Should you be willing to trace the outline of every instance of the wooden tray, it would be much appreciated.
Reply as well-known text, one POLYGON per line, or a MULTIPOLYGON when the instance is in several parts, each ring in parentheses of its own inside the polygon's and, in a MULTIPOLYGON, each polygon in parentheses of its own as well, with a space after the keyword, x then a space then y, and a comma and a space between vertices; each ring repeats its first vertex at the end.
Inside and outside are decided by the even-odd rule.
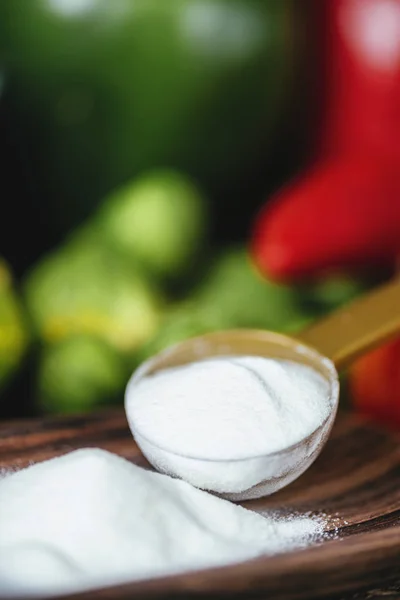
MULTIPOLYGON (((73 596, 76 600, 109 598, 114 600, 148 598, 160 599, 179 598, 238 598, 311 600, 317 598, 341 600, 400 599, 400 445, 395 437, 349 415, 340 415, 324 452, 306 474, 287 488, 268 498, 246 503, 247 507, 257 510, 273 507, 322 512, 331 515, 329 526, 332 530, 337 526, 340 539, 326 541, 319 546, 274 557, 262 558, 235 566, 138 583, 73 596)), ((0 426, 0 468, 20 467, 81 447, 97 446, 117 453, 143 466, 147 464, 132 439, 122 411, 109 411, 86 417, 61 418, 5 423, 0 426)))

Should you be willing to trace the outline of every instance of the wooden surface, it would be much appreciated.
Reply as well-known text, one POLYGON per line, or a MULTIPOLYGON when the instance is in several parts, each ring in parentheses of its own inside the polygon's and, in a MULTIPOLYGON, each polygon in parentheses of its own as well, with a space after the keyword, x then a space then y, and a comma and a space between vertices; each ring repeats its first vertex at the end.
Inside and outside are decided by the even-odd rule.
MULTIPOLYGON (((257 559, 240 565, 133 584, 106 590, 74 596, 77 600, 93 598, 118 600, 146 598, 162 599, 173 598, 217 598, 297 600, 311 600, 319 598, 334 600, 400 599, 400 445, 394 436, 378 430, 349 415, 340 415, 327 446, 318 460, 299 480, 280 492, 268 498, 246 503, 247 507, 259 510, 274 507, 321 512, 328 514, 329 531, 338 528, 339 539, 331 539, 318 546, 274 557, 257 559)), ((0 469, 18 468, 81 447, 97 446, 117 453, 143 466, 148 465, 133 442, 122 411, 101 413, 84 418, 51 419, 0 424, 0 469)))

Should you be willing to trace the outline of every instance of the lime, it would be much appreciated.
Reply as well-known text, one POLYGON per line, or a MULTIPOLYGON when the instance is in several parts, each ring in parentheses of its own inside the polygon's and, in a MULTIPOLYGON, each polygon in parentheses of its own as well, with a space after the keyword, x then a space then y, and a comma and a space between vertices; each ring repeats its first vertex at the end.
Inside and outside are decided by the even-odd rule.
POLYGON ((29 334, 25 318, 21 304, 13 288, 11 274, 5 262, 0 259, 0 388, 4 385, 12 373, 13 373, 20 363, 28 344, 29 334))
POLYGON ((72 337, 44 349, 41 359, 38 376, 38 404, 45 412, 58 413, 64 413, 87 412, 100 405, 110 403, 122 390, 126 376, 122 360, 118 354, 106 344, 97 338, 85 335, 72 337))
POLYGON ((157 275, 166 277, 178 275, 190 266, 204 239, 206 227, 206 217, 205 202, 193 183, 187 177, 172 171, 159 171, 144 176, 116 191, 106 200, 103 207, 99 212, 98 221, 100 229, 112 247, 121 251, 131 259, 139 261, 157 275))
POLYGON ((71 335, 84 334, 95 335, 120 352, 130 353, 150 338, 157 329, 160 315, 161 295, 140 271, 113 254, 99 242, 96 237, 90 236, 86 239, 80 236, 62 249, 49 255, 29 274, 25 283, 25 294, 28 307, 35 326, 43 340, 50 343, 59 341, 71 335))

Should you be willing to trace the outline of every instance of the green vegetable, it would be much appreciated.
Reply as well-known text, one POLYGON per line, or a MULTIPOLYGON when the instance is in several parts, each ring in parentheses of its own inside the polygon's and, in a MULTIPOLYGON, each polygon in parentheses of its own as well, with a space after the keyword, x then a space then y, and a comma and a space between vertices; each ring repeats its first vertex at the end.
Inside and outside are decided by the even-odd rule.
POLYGON ((229 183, 230 189, 258 167, 256 157, 267 157, 276 124, 289 104, 294 61, 299 51, 293 0, 7 0, 0 2, 0 51, 8 76, 5 104, 9 123, 22 133, 23 153, 37 179, 42 204, 48 192, 49 220, 53 227, 68 227, 87 214, 105 193, 145 170, 166 166, 188 172, 203 184, 218 189, 229 183))
POLYGON ((232 327, 251 327, 285 331, 290 330, 304 315, 296 304, 296 294, 292 288, 271 282, 260 276, 251 263, 245 248, 235 248, 225 251, 212 267, 201 286, 194 295, 194 301, 207 313, 217 315, 226 322, 230 323, 232 327))
POLYGON ((130 260, 139 261, 149 270, 160 276, 176 276, 189 267, 204 239, 206 226, 205 207, 203 199, 192 182, 182 175, 172 171, 159 171, 143 176, 111 194, 100 211, 98 219, 103 238, 107 240, 111 246, 121 252, 130 260))
POLYGON ((240 247, 224 251, 211 268, 200 286, 187 301, 169 310, 155 336, 137 354, 138 361, 148 358, 169 346, 191 337, 198 336, 209 332, 240 327, 252 327, 284 331, 294 334, 313 322, 313 317, 301 310, 297 303, 297 294, 294 288, 274 284, 260 277, 252 265, 245 249, 240 247))
POLYGON ((87 334, 94 335, 121 353, 131 353, 152 336, 158 327, 160 312, 160 294, 140 272, 114 255, 95 238, 79 236, 63 248, 46 257, 30 273, 25 283, 25 295, 30 314, 37 331, 44 341, 52 343, 77 334, 87 334))
POLYGON ((69 338, 44 349, 39 368, 38 377, 38 406, 46 412, 57 413, 72 413, 89 411, 100 405, 109 403, 120 394, 127 376, 121 359, 117 353, 107 345, 98 339, 88 336, 78 336, 69 338))
POLYGON ((299 297, 300 301, 308 311, 316 315, 327 313, 340 306, 350 302, 366 290, 368 286, 360 279, 345 273, 335 273, 324 276, 313 282, 309 282, 299 287, 299 297))
POLYGON ((189 338, 194 337, 210 332, 229 328, 232 324, 221 315, 202 309, 202 307, 190 304, 185 304, 174 307, 166 314, 162 323, 156 334, 139 352, 137 358, 139 362, 146 359, 172 345, 189 338))
POLYGON ((2 388, 21 361, 28 344, 29 336, 28 330, 24 314, 20 303, 13 288, 11 274, 5 262, 0 259, 0 388, 2 388))

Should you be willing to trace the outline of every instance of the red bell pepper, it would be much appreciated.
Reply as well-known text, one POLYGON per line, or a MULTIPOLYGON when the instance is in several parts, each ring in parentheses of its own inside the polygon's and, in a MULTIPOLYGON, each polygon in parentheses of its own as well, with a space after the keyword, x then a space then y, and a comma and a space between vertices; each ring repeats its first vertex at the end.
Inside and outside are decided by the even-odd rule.
POLYGON ((322 27, 325 33, 324 96, 326 103, 320 138, 319 151, 339 153, 356 152, 370 148, 381 153, 393 154, 400 160, 399 134, 400 130, 400 0, 327 0, 321 4, 324 10, 322 27))
POLYGON ((400 250, 400 166, 378 156, 370 154, 339 157, 319 164, 278 193, 272 203, 266 205, 257 220, 251 245, 252 253, 261 270, 274 279, 291 280, 318 273, 329 268, 355 267, 373 263, 389 263, 400 250))
POLYGON ((327 0, 324 5, 322 29, 327 32, 325 52, 325 102, 314 164, 301 176, 278 193, 261 212, 257 220, 251 246, 255 260, 262 271, 277 279, 289 279, 327 268, 378 260, 389 260, 400 248, 400 0, 327 0))
POLYGON ((348 385, 353 403, 359 412, 366 416, 391 427, 400 428, 400 339, 379 348, 359 359, 351 369, 348 385))

